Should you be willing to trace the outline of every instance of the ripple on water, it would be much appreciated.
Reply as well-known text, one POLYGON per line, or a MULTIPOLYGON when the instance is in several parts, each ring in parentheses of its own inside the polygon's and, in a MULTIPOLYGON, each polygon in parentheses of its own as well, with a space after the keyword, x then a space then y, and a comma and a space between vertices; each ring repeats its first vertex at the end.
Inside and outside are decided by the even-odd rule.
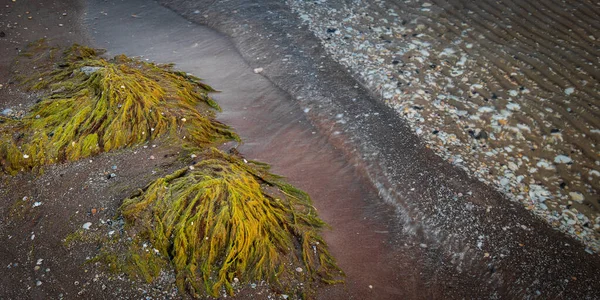
POLYGON ((410 123, 412 128, 441 156, 503 192, 560 230, 577 238, 595 251, 600 250, 600 151, 595 147, 600 138, 600 97, 598 60, 600 50, 596 35, 600 26, 600 8, 588 2, 546 0, 534 5, 520 1, 434 1, 422 4, 414 1, 395 1, 311 2, 292 0, 288 2, 336 60, 349 68, 356 78, 363 82, 410 123))

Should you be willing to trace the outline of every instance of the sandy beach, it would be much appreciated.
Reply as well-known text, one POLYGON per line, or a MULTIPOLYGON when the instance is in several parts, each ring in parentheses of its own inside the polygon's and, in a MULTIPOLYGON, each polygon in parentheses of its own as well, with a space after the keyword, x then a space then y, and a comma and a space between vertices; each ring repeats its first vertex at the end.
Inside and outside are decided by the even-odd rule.
MULTIPOLYGON (((318 286, 316 299, 595 298, 599 297, 598 217, 595 134, 598 108, 597 47, 592 37, 597 7, 587 2, 562 6, 546 0, 541 9, 510 2, 503 11, 496 3, 346 1, 333 4, 328 2, 272 1, 111 1, 89 0, 34 4, 23 1, 3 1, 0 10, 0 48, 8 54, 0 59, 0 110, 25 111, 40 96, 22 91, 12 77, 27 66, 13 63, 27 43, 46 37, 57 47, 80 43, 108 50, 105 56, 124 54, 159 63, 175 63, 177 68, 195 75, 220 91, 213 96, 223 109, 217 119, 232 126, 245 142, 237 147, 246 157, 271 163, 273 170, 310 194, 321 218, 331 226, 323 235, 346 276, 346 284, 318 286), (533 12, 531 19, 523 18, 523 11, 533 12)), ((8 275, 0 280, 0 298, 23 299, 190 298, 175 287, 173 270, 165 270, 158 281, 147 284, 106 270, 101 263, 85 263, 100 253, 101 245, 87 242, 66 246, 65 237, 89 223, 89 235, 105 235, 122 229, 123 224, 112 220, 122 200, 151 181, 186 165, 169 144, 153 143, 47 168, 43 175, 23 173, 13 177, 4 175, 0 188, 0 264, 8 275), (15 206, 23 208, 24 214, 15 214, 15 206)), ((236 299, 287 299, 261 281, 240 286, 236 299)))

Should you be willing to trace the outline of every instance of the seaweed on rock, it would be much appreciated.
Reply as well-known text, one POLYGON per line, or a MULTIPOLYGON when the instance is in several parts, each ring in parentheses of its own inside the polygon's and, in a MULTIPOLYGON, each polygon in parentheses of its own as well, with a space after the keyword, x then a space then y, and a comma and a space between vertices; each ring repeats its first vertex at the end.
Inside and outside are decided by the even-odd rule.
POLYGON ((37 81, 24 81, 32 89, 50 89, 52 92, 35 105, 25 117, 18 120, 0 117, 0 166, 5 172, 13 174, 19 171, 32 169, 39 166, 65 161, 72 161, 99 153, 132 146, 163 137, 194 146, 210 145, 216 142, 239 138, 227 126, 214 119, 214 110, 220 107, 207 95, 212 89, 197 78, 182 72, 173 71, 170 65, 157 65, 144 62, 121 55, 109 60, 99 57, 96 50, 75 44, 65 52, 57 68, 43 73, 37 81))
MULTIPOLYGON (((311 283, 336 283, 344 275, 336 265, 319 233, 325 223, 319 219, 307 194, 283 182, 281 178, 269 173, 265 165, 246 161, 237 156, 230 156, 212 148, 204 154, 201 161, 190 168, 181 169, 166 177, 156 180, 136 196, 125 200, 121 208, 122 214, 131 226, 128 230, 149 241, 159 254, 153 256, 149 264, 156 265, 153 260, 170 259, 175 270, 178 286, 182 289, 187 288, 195 294, 204 292, 217 297, 222 289, 232 295, 234 291, 234 278, 247 282, 265 281, 283 291, 302 293, 310 292, 311 283), (304 281, 306 289, 293 285, 304 281)), ((143 278, 153 277, 143 268, 132 268, 143 278)), ((129 255, 138 255, 134 249, 129 255)))

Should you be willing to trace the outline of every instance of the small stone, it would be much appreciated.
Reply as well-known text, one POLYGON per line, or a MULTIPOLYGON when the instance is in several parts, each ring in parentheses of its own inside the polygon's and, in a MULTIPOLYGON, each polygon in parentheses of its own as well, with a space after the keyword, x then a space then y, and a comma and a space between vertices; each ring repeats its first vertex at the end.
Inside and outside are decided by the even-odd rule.
POLYGON ((300 272, 298 273, 303 272, 303 269, 299 267, 297 267, 296 270, 295 268, 296 272, 300 272))
POLYGON ((90 228, 92 224, 91 222, 87 222, 83 224, 82 228, 86 230, 90 229, 90 228))
POLYGON ((372 289, 374 287, 371 285, 369 285, 369 288, 372 289))
POLYGON ((40 268, 40 266, 35 266, 34 269, 34 271, 38 271, 40 268))
POLYGON ((424 243, 420 244, 420 247, 423 248, 427 248, 428 247, 427 244, 422 244, 424 243))
POLYGON ((60 27, 62 27, 65 26, 61 23, 57 25, 60 27))
POLYGON ((573 93, 576 90, 572 87, 568 87, 570 88, 566 88, 564 91, 564 92, 567 96, 573 93))
POLYGON ((264 69, 262 68, 255 68, 254 71, 254 73, 258 74, 262 72, 263 72, 264 69))
POLYGON ((34 208, 39 206, 42 205, 42 202, 35 202, 32 206, 33 208, 34 206, 34 208))
POLYGON ((569 194, 572 199, 573 200, 580 203, 583 202, 584 198, 583 194, 579 192, 570 192, 569 194))
POLYGON ((152 154, 149 158, 150 160, 154 160, 155 158, 152 154))
POLYGON ((42 284, 42 282, 38 280, 36 283, 36 286, 41 286, 42 284))
POLYGON ((23 158, 28 159, 29 157, 29 155, 25 154, 24 153, 23 158))
POLYGON ((559 155, 555 157, 554 162, 557 163, 564 163, 568 164, 572 162, 572 159, 570 157, 563 155, 559 155))

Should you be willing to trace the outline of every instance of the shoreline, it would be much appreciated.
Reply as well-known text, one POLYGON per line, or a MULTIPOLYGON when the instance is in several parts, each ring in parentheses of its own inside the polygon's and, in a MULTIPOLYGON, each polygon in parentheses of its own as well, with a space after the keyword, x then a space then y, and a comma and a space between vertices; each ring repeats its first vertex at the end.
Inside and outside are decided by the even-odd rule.
POLYGON ((477 283, 462 283, 466 286, 474 285, 483 291, 491 287, 499 295, 538 295, 523 281, 527 278, 538 278, 535 284, 545 294, 556 295, 569 285, 569 291, 586 293, 587 285, 581 285, 581 278, 586 278, 587 284, 595 285, 596 272, 590 266, 599 263, 598 256, 587 253, 582 245, 535 218, 518 204, 507 199, 494 189, 478 181, 437 156, 416 137, 405 122, 396 117, 396 113, 375 99, 373 93, 355 82, 344 67, 333 61, 308 29, 286 5, 269 0, 251 4, 236 1, 209 6, 182 0, 160 1, 192 21, 210 26, 232 38, 237 48, 253 68, 263 67, 263 74, 276 85, 291 94, 310 119, 339 151, 369 178, 379 191, 381 199, 396 207, 395 221, 401 226, 403 232, 418 236, 429 249, 431 257, 447 257, 449 265, 434 267, 432 272, 449 276, 465 276, 469 268, 478 269, 487 284, 485 288, 477 283), (578 273, 577 280, 558 280, 571 273, 578 273), (560 262, 552 260, 554 256, 561 256, 560 262), (269 17, 265 18, 260 14, 269 11, 269 17), (561 282, 562 287, 557 287, 555 282, 561 282), (516 284, 515 278, 519 278, 521 284, 516 284), (232 11, 224 16, 222 11, 232 11))
MULTIPOLYGON (((347 286, 332 286, 321 289, 319 298, 345 297, 359 299, 499 297, 556 297, 566 290, 574 297, 595 297, 599 288, 600 257, 586 253, 583 247, 537 220, 494 190, 471 178, 430 151, 392 111, 374 99, 370 91, 358 85, 343 68, 329 58, 312 35, 284 5, 275 1, 248 4, 243 1, 205 6, 195 1, 161 1, 170 3, 186 18, 222 31, 223 35, 177 18, 162 19, 143 14, 146 6, 130 2, 82 16, 94 38, 110 42, 111 56, 128 50, 146 53, 151 60, 178 61, 185 71, 204 70, 200 75, 219 90, 225 79, 230 81, 215 98, 228 108, 218 117, 240 129, 240 133, 255 137, 241 147, 241 153, 273 164, 274 170, 311 194, 321 216, 334 227, 324 234, 333 251, 346 266, 352 277, 347 286), (140 24, 144 17, 172 30, 146 32, 140 24), (173 42, 181 51, 153 43, 153 38, 182 36, 173 42), (119 26, 125 26, 136 34, 134 38, 120 35, 119 26), (197 61, 185 55, 202 52, 210 54, 197 61), (94 28, 95 21, 110 25, 94 28), (253 72, 256 67, 265 69, 260 75, 253 72), (190 37, 198 37, 197 43, 189 42, 190 37), (198 35, 182 34, 178 31, 191 32, 198 35), (132 48, 135 37, 141 40, 132 48), (226 46, 214 46, 224 41, 226 46)), ((31 197, 43 204, 31 219, 4 221, 0 223, 2 263, 11 266, 1 285, 10 289, 0 289, 8 297, 88 297, 92 298, 152 296, 156 298, 178 297, 169 284, 169 273, 156 285, 144 285, 105 273, 98 265, 82 265, 96 250, 93 244, 64 249, 61 239, 88 221, 95 231, 113 216, 121 201, 132 189, 180 167, 175 151, 166 145, 155 144, 119 153, 98 155, 91 160, 52 166, 40 178, 27 174, 7 179, 0 190, 5 200, 0 211, 6 215, 11 200, 31 197), (115 179, 105 178, 114 166, 118 166, 115 179), (14 249, 36 249, 29 254, 14 249), (43 273, 34 268, 41 265, 43 273)), ((240 299, 272 295, 265 287, 248 291, 240 299)), ((87 12, 98 10, 97 6, 88 8, 87 12)), ((60 28, 71 26, 66 21, 60 28)))
MULTIPOLYGON (((556 32, 543 34, 536 30, 539 25, 560 27, 566 16, 557 16, 552 23, 541 25, 538 19, 541 12, 530 7, 506 5, 513 13, 528 9, 534 14, 524 24, 513 15, 496 20, 491 7, 464 4, 477 13, 471 18, 452 5, 424 3, 403 6, 365 1, 361 4, 343 5, 289 1, 291 7, 318 38, 328 53, 349 70, 353 77, 365 84, 370 90, 380 92, 383 102, 397 112, 397 116, 407 121, 412 131, 443 159, 496 189, 560 231, 583 242, 591 253, 600 251, 600 203, 598 199, 600 170, 594 146, 599 125, 592 121, 600 95, 594 92, 594 70, 598 70, 592 63, 579 74, 581 63, 575 54, 592 50, 574 33, 569 36, 555 37, 556 32), (515 30, 517 37, 524 35, 526 24, 533 28, 531 39, 543 44, 534 48, 525 41, 511 39, 515 30), (549 55, 546 50, 548 36, 556 38, 554 44, 562 46, 560 53, 549 55), (499 29, 490 31, 479 21, 478 17, 490 22, 497 22, 499 29), (565 90, 548 89, 543 83, 549 80, 565 90), (463 35, 456 34, 454 26, 462 16, 464 22, 460 26, 463 35), (546 70, 556 68, 556 63, 562 67, 559 75, 546 70), (441 23, 436 26, 435 19, 442 15, 441 23), (517 56, 532 56, 521 61, 517 56)), ((585 24, 576 24, 573 29, 583 28, 585 24)))

